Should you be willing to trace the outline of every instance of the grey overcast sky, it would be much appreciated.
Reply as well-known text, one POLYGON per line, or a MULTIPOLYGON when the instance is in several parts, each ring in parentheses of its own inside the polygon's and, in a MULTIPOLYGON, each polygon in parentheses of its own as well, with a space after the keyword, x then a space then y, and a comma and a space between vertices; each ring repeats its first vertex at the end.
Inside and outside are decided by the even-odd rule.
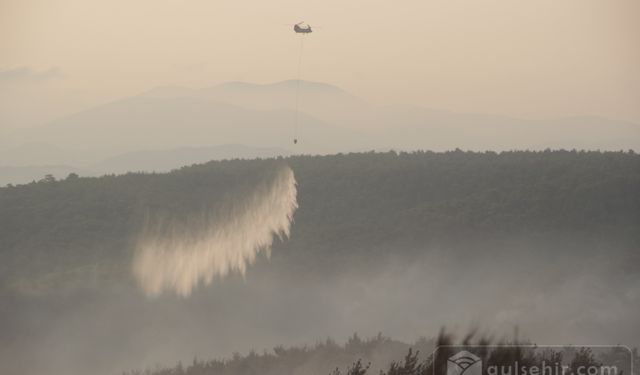
POLYGON ((404 103, 457 111, 495 113, 534 118, 581 115, 597 115, 640 123, 640 0, 413 0, 395 1, 359 0, 281 0, 259 1, 225 0, 106 0, 0 0, 0 129, 38 124, 54 117, 159 86, 172 84, 199 87, 235 80, 263 83, 295 78, 299 40, 288 25, 302 20, 320 27, 305 40, 302 78, 335 84, 376 104, 404 103))

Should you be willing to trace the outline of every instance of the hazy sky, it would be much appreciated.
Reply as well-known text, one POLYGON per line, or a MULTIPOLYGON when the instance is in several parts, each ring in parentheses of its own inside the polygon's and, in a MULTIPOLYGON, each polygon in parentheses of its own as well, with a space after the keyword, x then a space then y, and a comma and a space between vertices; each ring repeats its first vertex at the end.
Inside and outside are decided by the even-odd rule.
POLYGON ((100 1, 78 0, 0 0, 0 129, 28 125, 162 85, 173 84, 201 87, 235 79, 261 83, 295 78, 299 40, 288 25, 303 20, 322 27, 305 39, 302 78, 331 83, 378 104, 404 102, 433 108, 506 114, 527 117, 550 117, 570 115, 597 115, 640 122, 640 0, 407 0, 403 1, 351 0, 302 1, 298 0, 245 1, 233 0, 118 0, 100 1))

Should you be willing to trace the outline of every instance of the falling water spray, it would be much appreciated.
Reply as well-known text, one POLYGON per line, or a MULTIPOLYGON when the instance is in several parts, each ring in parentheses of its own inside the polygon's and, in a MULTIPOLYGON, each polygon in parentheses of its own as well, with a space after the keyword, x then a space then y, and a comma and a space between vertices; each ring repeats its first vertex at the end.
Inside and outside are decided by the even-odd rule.
POLYGON ((233 271, 245 275, 248 266, 254 263, 258 254, 263 253, 268 257, 275 237, 282 239, 289 238, 293 215, 298 206, 297 201, 297 186, 293 171, 288 167, 280 167, 276 172, 263 180, 253 189, 247 193, 226 197, 223 205, 215 212, 205 212, 184 220, 149 220, 138 241, 132 265, 132 272, 142 290, 149 296, 156 296, 168 291, 183 296, 189 296, 198 285, 210 285, 214 280, 223 278, 233 271))

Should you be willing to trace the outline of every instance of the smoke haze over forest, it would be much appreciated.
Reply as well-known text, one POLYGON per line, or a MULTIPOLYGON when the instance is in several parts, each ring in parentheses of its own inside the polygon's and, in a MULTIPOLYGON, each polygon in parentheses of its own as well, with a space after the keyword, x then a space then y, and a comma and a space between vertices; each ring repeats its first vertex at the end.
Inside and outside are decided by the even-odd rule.
MULTIPOLYGON (((563 362, 577 375, 582 365, 593 367, 637 361, 640 329, 640 2, 636 0, 407 0, 399 3, 379 0, 326 1, 138 0, 0 0, 0 375, 446 375, 499 375, 487 373, 488 364, 563 362), (452 373, 431 351, 452 344, 482 344, 474 363, 474 372, 452 373), (487 350, 489 344, 562 345, 537 357, 522 346, 487 350), (615 345, 598 353, 586 348, 564 348, 570 344, 615 345)), ((596 375, 640 375, 628 365, 623 372, 596 375)))
MULTIPOLYGON (((561 152, 457 153, 369 153, 335 156, 216 162, 185 168, 166 174, 130 174, 114 177, 54 180, 0 189, 3 292, 2 316, 4 339, 2 354, 5 371, 16 373, 110 373, 200 358, 211 358, 287 345, 312 344, 329 336, 342 341, 354 332, 370 337, 380 332, 406 342, 435 336, 442 325, 460 334, 475 328, 501 338, 518 326, 523 336, 540 343, 609 342, 638 345, 638 242, 640 162, 635 153, 561 152), (298 183, 297 204, 289 239, 275 240, 270 257, 258 253, 254 264, 232 272, 208 286, 202 283, 186 298, 168 292, 149 300, 131 272, 138 235, 144 232, 146 217, 197 218, 210 207, 217 213, 221 204, 250 194, 279 172, 283 162, 290 166, 298 183)), ((185 233, 166 231, 159 238, 185 233)), ((178 251, 179 239, 166 251, 178 251)), ((180 272, 180 261, 171 269, 180 272)))

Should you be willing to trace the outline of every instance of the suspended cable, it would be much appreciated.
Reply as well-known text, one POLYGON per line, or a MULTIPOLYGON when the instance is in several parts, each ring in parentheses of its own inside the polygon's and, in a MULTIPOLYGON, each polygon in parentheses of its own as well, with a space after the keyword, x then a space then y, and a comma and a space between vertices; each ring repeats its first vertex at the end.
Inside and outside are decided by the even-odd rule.
POLYGON ((304 35, 301 35, 300 39, 300 43, 298 65, 297 72, 295 101, 294 134, 294 144, 297 144, 298 140, 299 115, 300 86, 301 82, 301 74, 302 58, 304 42, 304 35))

